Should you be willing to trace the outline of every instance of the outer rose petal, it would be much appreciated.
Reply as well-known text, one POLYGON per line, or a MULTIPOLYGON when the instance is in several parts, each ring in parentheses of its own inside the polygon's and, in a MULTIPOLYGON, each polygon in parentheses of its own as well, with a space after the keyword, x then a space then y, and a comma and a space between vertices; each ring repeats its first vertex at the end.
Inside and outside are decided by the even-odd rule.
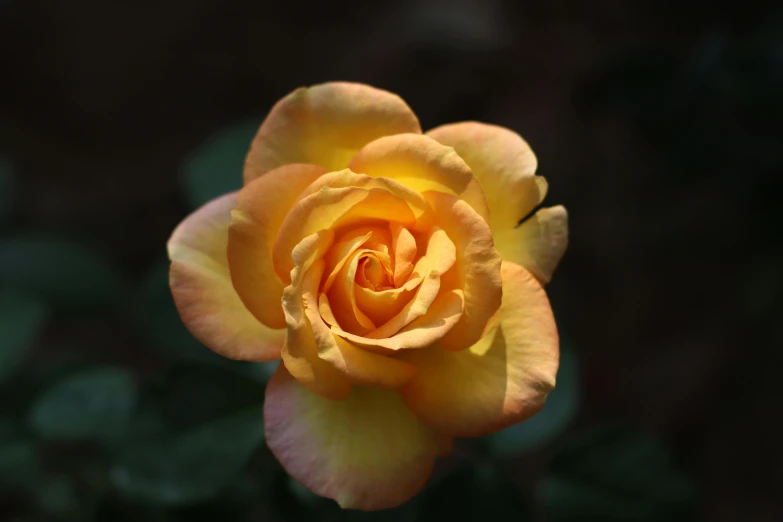
POLYGON ((519 221, 530 213, 546 196, 547 184, 543 177, 535 176, 537 159, 527 143, 516 133, 503 127, 474 122, 463 122, 437 127, 426 134, 444 145, 452 146, 469 166, 482 185, 491 213, 490 224, 497 248, 503 259, 517 263, 528 269, 542 282, 547 283, 565 250, 567 238, 567 225, 565 211, 561 207, 537 214, 518 228, 519 221))
POLYGON ((226 254, 230 213, 237 200, 237 194, 233 193, 218 198, 206 204, 183 220, 173 233, 167 246, 171 261, 170 284, 174 300, 185 325, 198 340, 219 354, 232 359, 259 361, 273 360, 279 358, 286 330, 273 330, 263 325, 247 310, 232 286, 226 254))
POLYGON ((244 177, 246 183, 279 166, 291 163, 311 163, 320 165, 330 171, 344 169, 352 157, 366 144, 381 136, 403 133, 422 133, 417 117, 398 95, 362 84, 341 82, 333 82, 297 89, 279 101, 272 109, 260 128, 251 146, 245 165, 244 177))
POLYGON ((543 288, 530 273, 514 263, 503 262, 503 302, 498 326, 478 343, 469 349, 456 353, 437 348, 404 352, 399 356, 420 368, 420 373, 399 390, 408 407, 421 419, 440 432, 462 437, 485 435, 527 419, 543 408, 547 394, 554 388, 559 359, 559 340, 550 305, 543 288))
POLYGON ((549 282, 567 247, 568 239, 568 217, 566 209, 562 206, 557 206, 541 209, 525 221, 518 227, 507 234, 507 239, 499 238, 505 245, 511 259, 526 268, 544 284, 549 282))
POLYGON ((349 398, 342 401, 330 401, 311 392, 297 383, 281 365, 268 383, 264 408, 265 429, 268 446, 291 476, 319 495, 335 499, 341 507, 370 511, 394 507, 408 500, 422 489, 432 470, 436 457, 450 451, 450 440, 438 434, 419 421, 405 406, 396 392, 373 387, 354 387, 349 398))
POLYGON ((394 136, 386 136, 368 144, 350 161, 349 168, 353 171, 373 176, 393 179, 421 193, 428 191, 438 191, 457 196, 468 203, 485 221, 489 222, 489 209, 479 181, 475 178, 468 165, 451 147, 446 147, 429 137, 415 134, 402 134, 394 136))
POLYGON ((228 257, 231 268, 231 276, 236 290, 245 304, 261 322, 275 328, 282 328, 286 325, 280 301, 285 286, 274 271, 272 251, 277 232, 292 206, 304 189, 325 172, 323 168, 313 165, 300 164, 285 166, 270 172, 246 186, 240 191, 236 208, 231 214, 228 247, 228 257))

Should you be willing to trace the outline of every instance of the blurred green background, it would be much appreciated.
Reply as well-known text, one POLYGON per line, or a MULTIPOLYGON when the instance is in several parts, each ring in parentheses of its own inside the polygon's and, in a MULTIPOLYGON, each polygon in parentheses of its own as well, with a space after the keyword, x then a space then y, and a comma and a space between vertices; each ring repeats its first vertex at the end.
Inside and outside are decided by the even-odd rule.
POLYGON ((724 7, 703 1, 605 1, 423 0, 317 3, 197 0, 158 2, 3 0, 0 11, 0 521, 372 521, 490 520, 577 522, 782 521, 781 387, 781 205, 783 93, 783 20, 780 11, 753 1, 724 7), (485 438, 456 441, 454 454, 441 460, 424 493, 396 510, 372 514, 343 512, 289 480, 264 444, 261 414, 265 383, 275 365, 228 362, 197 343, 180 324, 167 287, 166 239, 177 223, 201 203, 240 186, 243 157, 253 133, 273 103, 297 86, 338 79, 367 82, 398 93, 415 109, 424 128, 470 118, 509 126, 530 141, 551 188, 546 204, 565 204, 571 219, 570 247, 548 290, 563 338, 563 358, 557 386, 544 410, 530 421, 485 438))

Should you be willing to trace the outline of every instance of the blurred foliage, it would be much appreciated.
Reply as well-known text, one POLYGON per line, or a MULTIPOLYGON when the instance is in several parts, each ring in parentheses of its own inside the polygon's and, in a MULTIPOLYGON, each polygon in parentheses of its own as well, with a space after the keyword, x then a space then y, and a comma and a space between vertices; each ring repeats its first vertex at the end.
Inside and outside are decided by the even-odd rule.
POLYGON ((29 233, 4 239, 0 243, 0 284, 36 295, 62 310, 99 309, 114 305, 124 294, 122 279, 100 250, 94 247, 77 242, 38 233, 29 233))
POLYGON ((101 440, 118 438, 127 430, 131 412, 135 406, 137 391, 132 374, 127 370, 119 368, 94 368, 73 374, 62 380, 55 383, 41 394, 31 406, 28 419, 31 429, 42 439, 68 440, 89 439, 101 440))
POLYGON ((242 123, 227 127, 210 136, 208 140, 190 154, 183 164, 181 174, 182 183, 187 200, 192 208, 197 208, 216 197, 239 189, 242 185, 242 176, 245 158, 250 144, 256 133, 261 120, 242 123))
POLYGON ((132 499, 157 504, 177 505, 209 500, 233 482, 240 474, 252 453, 263 440, 261 403, 245 411, 207 422, 200 426, 174 434, 168 434, 158 437, 138 439, 122 450, 113 464, 110 473, 112 482, 119 491, 132 499))
POLYGON ((556 522, 619 522, 692 521, 694 516, 695 498, 694 485, 676 466, 666 447, 649 435, 624 428, 607 427, 589 433, 562 450, 555 458, 548 472, 540 482, 538 491, 547 519, 556 522))
POLYGON ((42 330, 50 311, 45 303, 34 297, 22 294, 9 292, 0 292, 0 338, 3 344, 0 353, 0 383, 7 376, 13 374, 23 361, 26 354, 42 330))

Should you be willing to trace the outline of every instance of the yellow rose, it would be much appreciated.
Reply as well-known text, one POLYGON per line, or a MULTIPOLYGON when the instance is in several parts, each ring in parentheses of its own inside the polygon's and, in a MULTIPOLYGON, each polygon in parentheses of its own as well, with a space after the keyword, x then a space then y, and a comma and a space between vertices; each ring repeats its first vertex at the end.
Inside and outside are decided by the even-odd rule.
POLYGON ((264 417, 268 445, 292 477, 320 495, 333 498, 343 507, 373 510, 396 506, 414 496, 424 485, 438 456, 449 452, 452 438, 484 435, 529 418, 539 410, 555 384, 559 353, 557 329, 542 284, 548 282, 567 245, 567 216, 564 207, 544 208, 518 225, 543 199, 548 184, 535 174, 537 160, 525 141, 509 129, 473 122, 446 125, 422 134, 416 116, 399 96, 361 84, 329 83, 294 91, 276 104, 258 131, 246 159, 243 189, 206 203, 178 226, 168 243, 171 290, 184 323, 198 340, 225 357, 253 361, 283 360, 267 387, 264 417))

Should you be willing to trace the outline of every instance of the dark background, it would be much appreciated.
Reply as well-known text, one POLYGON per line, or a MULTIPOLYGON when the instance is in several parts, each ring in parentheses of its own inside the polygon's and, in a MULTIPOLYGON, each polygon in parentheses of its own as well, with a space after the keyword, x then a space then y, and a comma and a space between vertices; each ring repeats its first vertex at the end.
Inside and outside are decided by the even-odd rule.
POLYGON ((783 17, 755 1, 729 4, 701 1, 547 1, 477 0, 319 3, 197 0, 158 1, 0 1, 0 521, 400 520, 629 521, 783 521, 781 430, 781 208, 783 93, 783 17), (399 509, 379 514, 342 513, 291 482, 263 444, 259 427, 263 388, 270 366, 224 362, 191 339, 179 322, 167 290, 165 242, 176 224, 200 203, 240 186, 242 158, 252 134, 274 102, 296 87, 331 80, 361 81, 399 93, 419 115, 423 128, 468 118, 509 126, 530 141, 550 188, 547 204, 564 204, 570 213, 570 246, 548 289, 563 337, 564 358, 556 392, 538 418, 491 438, 458 441, 454 455, 442 461, 424 493, 399 509))

